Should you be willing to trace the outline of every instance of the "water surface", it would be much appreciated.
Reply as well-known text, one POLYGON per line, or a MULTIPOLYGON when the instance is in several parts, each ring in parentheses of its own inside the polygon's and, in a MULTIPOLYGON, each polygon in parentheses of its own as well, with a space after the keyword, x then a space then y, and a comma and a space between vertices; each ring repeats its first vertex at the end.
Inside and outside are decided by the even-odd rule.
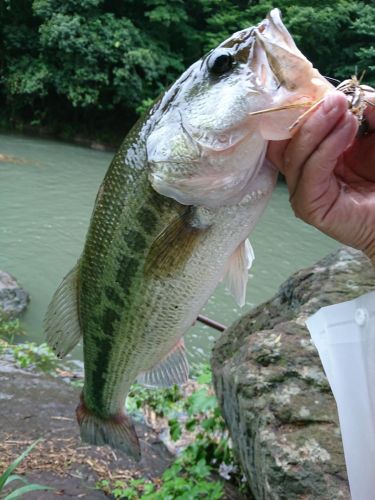
MULTIPOLYGON (((0 268, 14 274, 20 282, 31 294, 31 304, 23 319, 30 341, 43 342, 42 320, 52 294, 65 274, 72 268, 80 254, 97 190, 113 154, 53 141, 9 135, 0 135, 0 154, 14 157, 9 161, 0 161, 0 268)), ((225 288, 221 284, 205 307, 203 313, 227 325, 252 307, 271 297, 282 282, 298 269, 309 265, 339 246, 336 242, 295 218, 290 209, 286 185, 279 183, 265 214, 250 238, 255 252, 255 260, 250 273, 246 305, 241 310, 235 303, 225 288)), ((213 330, 197 323, 187 334, 186 339, 190 356, 194 363, 206 359, 216 334, 213 330)), ((80 357, 80 351, 76 350, 75 355, 80 357)))

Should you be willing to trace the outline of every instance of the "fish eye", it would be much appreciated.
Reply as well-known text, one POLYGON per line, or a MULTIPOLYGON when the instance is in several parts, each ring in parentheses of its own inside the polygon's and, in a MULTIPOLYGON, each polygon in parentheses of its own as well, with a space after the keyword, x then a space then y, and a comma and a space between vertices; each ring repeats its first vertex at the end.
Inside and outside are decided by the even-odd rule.
POLYGON ((207 61, 207 67, 210 73, 220 76, 227 72, 232 68, 234 61, 232 54, 226 49, 217 49, 210 55, 207 61))

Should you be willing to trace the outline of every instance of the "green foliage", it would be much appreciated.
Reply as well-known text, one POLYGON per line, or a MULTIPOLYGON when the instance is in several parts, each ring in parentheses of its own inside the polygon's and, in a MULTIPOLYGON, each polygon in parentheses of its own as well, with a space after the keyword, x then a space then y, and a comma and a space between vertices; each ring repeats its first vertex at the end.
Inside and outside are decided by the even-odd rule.
POLYGON ((197 381, 200 386, 188 398, 183 399, 181 392, 178 388, 154 390, 144 389, 137 385, 133 386, 130 396, 131 402, 127 408, 134 411, 145 405, 149 406, 160 416, 168 418, 169 429, 172 440, 179 440, 183 433, 194 432, 194 439, 181 453, 171 466, 165 471, 160 479, 154 482, 144 479, 134 479, 127 484, 122 481, 116 481, 112 486, 109 480, 98 482, 97 487, 112 495, 117 499, 168 500, 180 499, 185 500, 209 499, 214 500, 222 498, 223 494, 224 483, 222 479, 217 479, 220 475, 235 482, 240 490, 242 486, 238 467, 235 463, 227 430, 211 386, 211 372, 209 366, 202 366, 197 375, 197 381))
POLYGON ((26 480, 15 474, 12 474, 16 468, 26 457, 32 450, 41 440, 37 440, 31 445, 18 457, 14 460, 6 470, 0 477, 0 494, 11 482, 16 481, 20 481, 26 484, 14 490, 10 493, 5 496, 3 500, 12 500, 20 497, 32 491, 51 490, 54 489, 49 487, 36 484, 29 484, 26 480))
POLYGON ((158 390, 152 389, 148 389, 138 384, 134 384, 128 395, 126 402, 126 409, 129 413, 133 413, 139 410, 146 405, 153 410, 158 417, 166 417, 175 407, 176 403, 182 400, 183 395, 179 387, 175 386, 171 388, 158 390))
POLYGON ((16 344, 15 341, 26 334, 26 333, 19 319, 10 319, 0 308, 0 354, 4 352, 11 355, 21 368, 25 368, 33 366, 46 372, 54 372, 59 363, 52 349, 45 343, 38 345, 32 342, 28 342, 16 344))
POLYGON ((11 350, 16 361, 22 368, 26 368, 32 365, 45 372, 49 372, 55 369, 58 365, 58 360, 53 352, 45 342, 39 345, 30 342, 29 342, 11 346, 11 350))
MULTIPOLYGON (((44 126, 61 135, 89 135, 93 138, 105 131, 120 138, 134 122, 138 114, 144 112, 150 104, 186 67, 235 31, 259 22, 274 5, 272 0, 249 2, 245 0, 193 0, 186 2, 179 0, 124 0, 120 2, 112 0, 35 0, 31 3, 14 0, 0 0, 0 119, 15 127, 21 124, 44 126)), ((293 2, 279 0, 277 5, 282 11, 284 20, 302 51, 323 74, 341 79, 349 78, 356 70, 359 76, 366 69, 365 83, 375 85, 375 6, 372 0, 339 0, 329 3, 318 0, 297 0, 293 2)))
POLYGON ((374 25, 375 21, 375 6, 361 2, 355 2, 344 0, 340 0, 332 4, 326 4, 319 7, 309 5, 305 6, 293 5, 286 9, 287 24, 297 44, 305 54, 323 74, 343 80, 356 73, 360 75, 366 69, 366 82, 375 86, 375 75, 374 68, 366 58, 368 49, 370 53, 375 47, 374 25), (366 55, 362 54, 365 49, 366 55))
POLYGON ((8 315, 0 308, 0 339, 8 343, 13 343, 16 337, 24 336, 25 332, 23 327, 18 319, 9 319, 8 315))

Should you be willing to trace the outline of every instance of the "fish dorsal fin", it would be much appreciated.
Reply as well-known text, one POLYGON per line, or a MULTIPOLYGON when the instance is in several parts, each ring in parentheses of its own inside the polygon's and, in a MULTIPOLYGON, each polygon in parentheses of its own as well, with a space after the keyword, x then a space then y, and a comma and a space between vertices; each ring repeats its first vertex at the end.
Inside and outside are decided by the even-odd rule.
POLYGON ((137 382, 147 387, 170 387, 176 384, 181 385, 187 382, 189 374, 189 367, 186 355, 184 343, 183 339, 178 341, 178 342, 161 362, 149 370, 140 374, 137 379, 137 382))
POLYGON ((48 308, 44 323, 47 343, 55 352, 57 356, 61 358, 67 355, 76 345, 82 336, 79 322, 78 305, 78 263, 66 276, 61 283, 54 294, 48 308))
POLYGON ((225 278, 225 282, 227 286, 237 303, 241 307, 245 304, 246 294, 246 290, 248 279, 248 271, 250 268, 254 259, 254 253, 250 242, 246 239, 240 244, 230 258, 227 267, 225 278))

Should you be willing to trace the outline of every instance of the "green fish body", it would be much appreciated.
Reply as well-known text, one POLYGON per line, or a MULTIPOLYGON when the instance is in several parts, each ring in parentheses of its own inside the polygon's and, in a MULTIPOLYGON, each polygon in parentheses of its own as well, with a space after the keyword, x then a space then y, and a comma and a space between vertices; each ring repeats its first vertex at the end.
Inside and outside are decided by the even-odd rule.
POLYGON ((220 280, 225 276, 232 293, 240 304, 244 304, 248 270, 253 256, 247 238, 265 208, 276 181, 276 170, 264 160, 267 139, 280 138, 280 129, 287 138, 288 127, 297 117, 295 110, 288 116, 284 113, 276 127, 266 119, 250 117, 250 113, 279 102, 295 102, 302 96, 310 99, 322 95, 329 87, 322 84, 323 79, 292 43, 277 11, 273 11, 258 27, 238 32, 186 71, 151 110, 145 120, 139 122, 129 134, 113 159, 98 193, 84 249, 76 267, 65 278, 53 297, 46 319, 47 340, 60 357, 66 355, 83 336, 85 381, 77 416, 83 440, 96 445, 107 444, 140 459, 140 447, 132 422, 124 412, 125 398, 135 379, 150 387, 183 384, 188 378, 188 367, 182 336, 193 323, 220 280), (280 48, 282 57, 293 62, 291 72, 310 72, 297 89, 290 90, 281 69, 275 72, 268 46, 270 38, 280 48), (315 86, 313 79, 322 82, 315 86))

